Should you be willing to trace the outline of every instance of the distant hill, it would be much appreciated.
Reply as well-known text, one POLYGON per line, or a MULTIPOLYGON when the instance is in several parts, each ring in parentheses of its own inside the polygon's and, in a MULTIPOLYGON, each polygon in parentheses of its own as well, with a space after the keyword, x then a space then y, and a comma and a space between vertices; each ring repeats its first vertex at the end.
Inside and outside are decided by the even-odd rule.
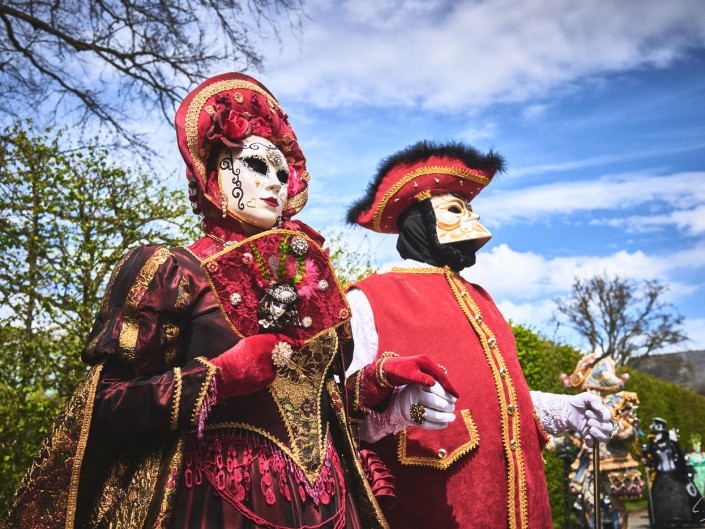
POLYGON ((705 397, 705 349, 696 351, 686 351, 678 353, 651 355, 641 361, 635 366, 638 370, 649 374, 660 379, 686 387, 705 397))

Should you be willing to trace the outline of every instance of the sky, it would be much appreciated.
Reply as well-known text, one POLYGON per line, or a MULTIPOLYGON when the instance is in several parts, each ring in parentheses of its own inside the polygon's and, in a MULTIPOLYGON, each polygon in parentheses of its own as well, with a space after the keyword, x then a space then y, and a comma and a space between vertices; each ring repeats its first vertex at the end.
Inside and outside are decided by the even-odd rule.
POLYGON ((496 0, 462 1, 396 0, 307 0, 301 31, 284 29, 278 38, 260 42, 266 70, 254 75, 272 91, 290 117, 312 174, 309 203, 299 217, 325 233, 341 233, 350 248, 367 252, 381 270, 399 263, 394 236, 341 227, 346 206, 362 195, 380 160, 419 140, 462 140, 483 151, 493 149, 505 157, 509 167, 472 204, 494 237, 479 253, 477 263, 462 275, 488 289, 507 319, 530 326, 549 337, 584 347, 577 336, 550 323, 555 298, 569 294, 574 278, 603 273, 639 280, 657 280, 669 287, 667 298, 686 318, 685 329, 692 340, 677 349, 705 349, 705 134, 705 4, 700 0, 653 1, 649 0, 496 0))

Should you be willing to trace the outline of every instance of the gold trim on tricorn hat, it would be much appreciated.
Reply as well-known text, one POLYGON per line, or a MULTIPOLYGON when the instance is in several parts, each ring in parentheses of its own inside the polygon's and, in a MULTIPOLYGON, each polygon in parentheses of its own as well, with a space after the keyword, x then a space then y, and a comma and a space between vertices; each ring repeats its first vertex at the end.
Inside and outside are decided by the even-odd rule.
POLYGON ((400 215, 413 204, 436 195, 451 193, 462 196, 471 201, 486 186, 490 183, 496 172, 504 170, 504 162, 501 156, 491 151, 487 154, 482 154, 475 149, 460 142, 442 143, 421 141, 383 160, 373 181, 369 184, 366 195, 351 206, 347 215, 347 221, 381 233, 398 233, 397 221, 400 215))

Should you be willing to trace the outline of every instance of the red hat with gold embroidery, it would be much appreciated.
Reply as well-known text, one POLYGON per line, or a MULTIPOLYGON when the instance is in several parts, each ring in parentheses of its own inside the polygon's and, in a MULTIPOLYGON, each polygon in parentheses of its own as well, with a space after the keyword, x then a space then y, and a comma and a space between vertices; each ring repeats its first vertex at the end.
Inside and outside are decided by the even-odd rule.
POLYGON ((208 79, 191 92, 184 100, 177 111, 175 121, 178 145, 187 167, 187 176, 191 187, 196 186, 198 192, 195 198, 204 199, 216 208, 220 208, 220 190, 216 172, 210 155, 217 155, 220 146, 232 147, 240 145, 244 138, 253 134, 268 139, 285 155, 289 167, 288 198, 282 214, 288 218, 301 210, 307 202, 309 174, 306 170, 306 161, 287 117, 270 91, 255 79, 240 73, 226 73, 208 79))
POLYGON ((347 221, 381 233, 399 233, 397 222, 401 214, 414 204, 432 196, 450 193, 460 195, 470 202, 490 182, 496 173, 504 170, 504 161, 501 156, 491 151, 487 154, 483 154, 471 147, 459 142, 441 143, 421 141, 387 158, 381 162, 376 175, 369 185, 365 196, 352 204, 347 213, 347 221))

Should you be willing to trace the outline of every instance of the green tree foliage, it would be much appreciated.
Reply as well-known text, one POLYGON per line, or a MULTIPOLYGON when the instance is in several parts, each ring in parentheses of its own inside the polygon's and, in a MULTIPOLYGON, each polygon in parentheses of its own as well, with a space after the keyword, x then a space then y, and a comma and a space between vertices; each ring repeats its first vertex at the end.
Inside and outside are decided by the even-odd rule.
POLYGON ((6 503, 55 415, 86 369, 80 361, 80 353, 98 307, 102 290, 115 263, 129 248, 146 243, 176 245, 192 227, 185 215, 188 203, 183 193, 168 190, 147 173, 125 171, 112 162, 108 151, 94 146, 73 149, 64 142, 62 133, 47 129, 36 135, 30 133, 32 123, 18 123, 0 133, 0 374, 0 409, 5 419, 0 427, 0 502, 6 503))
POLYGON ((329 233, 327 239, 327 244, 330 249, 330 259, 341 285, 344 289, 349 285, 366 277, 375 272, 376 268, 373 263, 369 246, 369 240, 366 235, 356 246, 351 246, 350 242, 350 238, 345 236, 344 232, 339 230, 329 233))
POLYGON ((512 327, 515 337, 519 359, 530 389, 555 393, 565 392, 560 377, 561 373, 572 373, 581 355, 578 350, 568 345, 556 343, 543 337, 526 326, 513 324, 512 327))
MULTIPOLYGON (((555 393, 565 393, 560 377, 561 373, 571 373, 575 367, 581 355, 578 350, 568 345, 556 343, 541 336, 526 326, 513 324, 512 328, 516 339, 518 357, 528 383, 529 389, 555 393)), ((564 500, 563 461, 554 453, 544 452, 545 469, 546 473, 553 519, 562 522, 565 504, 564 500)), ((562 527, 557 522, 555 527, 562 527)))
MULTIPOLYGON (((705 398, 689 390, 642 373, 635 369, 627 368, 631 378, 624 389, 638 393, 640 401, 638 412, 642 431, 647 434, 652 417, 660 417, 668 421, 669 428, 677 428, 681 436, 681 447, 685 450, 689 449, 689 439, 694 433, 705 437, 705 398)), ((522 325, 512 325, 516 340, 519 359, 530 389, 556 393, 565 393, 559 374, 572 372, 583 353, 569 345, 556 343, 543 337, 529 328, 522 325)), ((555 528, 563 526, 564 504, 563 461, 554 453, 545 451, 543 455, 555 528)), ((634 455, 638 457, 638 447, 635 447, 634 455)))

